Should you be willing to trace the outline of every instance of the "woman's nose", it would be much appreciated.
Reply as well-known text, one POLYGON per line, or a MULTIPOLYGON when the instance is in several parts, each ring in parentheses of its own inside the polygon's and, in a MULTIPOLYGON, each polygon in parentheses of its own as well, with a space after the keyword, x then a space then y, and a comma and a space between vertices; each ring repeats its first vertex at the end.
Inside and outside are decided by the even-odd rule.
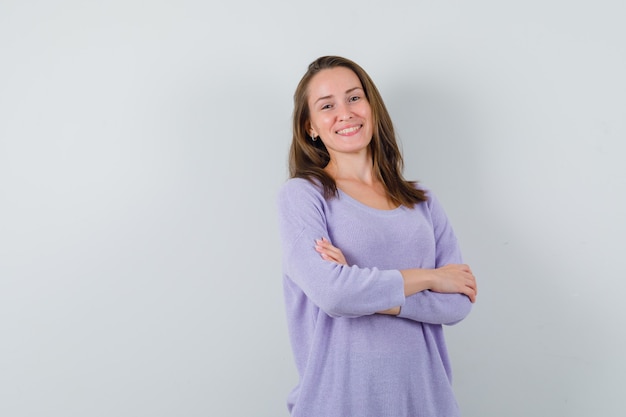
POLYGON ((347 104, 344 104, 338 108, 339 112, 338 112, 340 120, 348 120, 348 119, 352 118, 352 112, 351 110, 347 104))

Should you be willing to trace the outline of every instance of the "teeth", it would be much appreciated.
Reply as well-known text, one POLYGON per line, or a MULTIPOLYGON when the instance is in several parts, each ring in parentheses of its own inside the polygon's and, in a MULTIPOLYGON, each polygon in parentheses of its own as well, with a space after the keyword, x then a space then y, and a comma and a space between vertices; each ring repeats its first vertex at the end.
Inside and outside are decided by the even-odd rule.
POLYGON ((360 129, 362 127, 360 126, 354 126, 356 127, 347 128, 343 130, 338 131, 335 133, 340 134, 346 134, 354 132, 360 129))

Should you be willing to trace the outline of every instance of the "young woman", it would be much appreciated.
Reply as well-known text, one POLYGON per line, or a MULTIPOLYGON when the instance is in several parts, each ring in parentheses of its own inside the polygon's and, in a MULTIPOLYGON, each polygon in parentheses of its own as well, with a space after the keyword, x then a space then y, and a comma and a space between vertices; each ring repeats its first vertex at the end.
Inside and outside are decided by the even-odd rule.
POLYGON ((279 191, 278 205, 283 257, 283 282, 290 339, 300 380, 288 397, 288 409, 293 417, 452 417, 460 415, 451 384, 451 372, 442 326, 457 323, 468 315, 477 293, 476 281, 469 267, 463 264, 457 240, 441 206, 432 193, 403 178, 403 162, 389 114, 377 89, 369 76, 359 65, 343 57, 325 56, 313 61, 299 84, 294 95, 293 136, 289 158, 290 178, 279 191))

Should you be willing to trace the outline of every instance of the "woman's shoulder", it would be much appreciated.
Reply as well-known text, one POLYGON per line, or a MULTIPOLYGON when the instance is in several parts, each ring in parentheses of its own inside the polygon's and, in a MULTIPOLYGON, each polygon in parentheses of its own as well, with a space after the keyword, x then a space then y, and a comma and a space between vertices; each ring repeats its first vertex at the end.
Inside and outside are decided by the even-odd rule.
POLYGON ((311 181, 307 179, 303 178, 289 178, 281 185, 280 189, 280 193, 320 193, 322 190, 321 185, 316 181, 311 181))
POLYGON ((428 204, 431 199, 431 196, 433 196, 432 190, 421 182, 413 181, 411 181, 412 184, 414 188, 424 193, 424 195, 426 198, 425 203, 427 203, 428 204))
POLYGON ((420 183, 415 182, 413 185, 417 189, 423 192, 426 200, 422 202, 430 211, 434 208, 438 208, 439 204, 436 194, 432 189, 432 188, 420 182, 420 183))
POLYGON ((322 202, 324 199, 322 186, 317 182, 309 181, 308 179, 300 178, 290 178, 281 185, 278 192, 278 202, 283 204, 288 202, 293 203, 308 201, 313 201, 322 202))
POLYGON ((431 216, 436 217, 441 215, 445 215, 445 210, 437 196, 437 193, 430 187, 421 184, 415 187, 421 189, 424 193, 426 200, 421 204, 424 204, 424 208, 430 212, 431 216))

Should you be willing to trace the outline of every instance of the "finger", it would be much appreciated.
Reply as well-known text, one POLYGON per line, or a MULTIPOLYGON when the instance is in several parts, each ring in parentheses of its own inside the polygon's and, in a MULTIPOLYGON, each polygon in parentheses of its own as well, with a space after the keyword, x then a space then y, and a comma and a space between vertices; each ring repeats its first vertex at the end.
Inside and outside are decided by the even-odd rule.
POLYGON ((475 302, 477 293, 474 280, 470 277, 464 277, 462 281, 459 282, 460 286, 458 291, 462 294, 466 295, 470 300, 473 304, 475 302))
POLYGON ((465 285, 475 293, 477 293, 477 288, 475 280, 470 279, 470 280, 467 281, 465 285))
POLYGON ((321 238, 315 240, 316 245, 315 248, 320 254, 324 253, 329 258, 326 258, 340 264, 347 265, 347 262, 341 250, 333 245, 327 238, 321 238))
POLYGON ((316 245, 315 248, 317 252, 321 255, 323 259, 327 260, 331 260, 339 263, 339 259, 340 259, 336 253, 329 249, 318 245, 316 245))
POLYGON ((342 252, 336 248, 332 247, 328 248, 326 248, 326 252, 329 254, 332 254, 332 256, 337 257, 339 257, 342 252))
POLYGON ((321 248, 328 249, 333 247, 331 243, 324 239, 316 239, 315 243, 317 244, 315 245, 321 248))
POLYGON ((330 261, 337 262, 337 260, 335 259, 329 254, 325 252, 320 252, 320 257, 321 255, 322 259, 330 261))
POLYGON ((316 248, 318 247, 321 248, 317 251, 322 250, 326 252, 326 253, 331 254, 336 257, 340 256, 342 253, 340 249, 334 246, 329 242, 326 240, 327 241, 319 242, 316 248))
POLYGON ((477 294, 478 289, 477 286, 477 282, 475 277, 472 273, 471 278, 471 284, 473 289, 477 294))
POLYGON ((324 253, 331 256, 337 256, 338 253, 340 253, 336 248, 324 246, 325 245, 316 245, 315 247, 316 251, 320 253, 324 253))
POLYGON ((328 239, 324 238, 322 238, 322 239, 318 241, 318 245, 328 249, 339 250, 338 248, 328 241, 328 239))
POLYGON ((478 289, 477 282, 475 277, 476 276, 472 275, 472 285, 475 292, 477 295, 478 289))
POLYGON ((328 252, 322 248, 323 249, 318 250, 318 252, 321 256, 323 259, 337 261, 335 256, 331 253, 328 252))
POLYGON ((463 292, 470 300, 473 304, 476 300, 476 292, 470 289, 467 289, 467 290, 463 292))
POLYGON ((470 299, 472 302, 473 304, 476 300, 477 296, 477 291, 474 289, 472 292, 470 299))
POLYGON ((317 239, 315 240, 315 244, 316 248, 318 248, 326 250, 333 247, 332 244, 323 238, 321 239, 317 239))

